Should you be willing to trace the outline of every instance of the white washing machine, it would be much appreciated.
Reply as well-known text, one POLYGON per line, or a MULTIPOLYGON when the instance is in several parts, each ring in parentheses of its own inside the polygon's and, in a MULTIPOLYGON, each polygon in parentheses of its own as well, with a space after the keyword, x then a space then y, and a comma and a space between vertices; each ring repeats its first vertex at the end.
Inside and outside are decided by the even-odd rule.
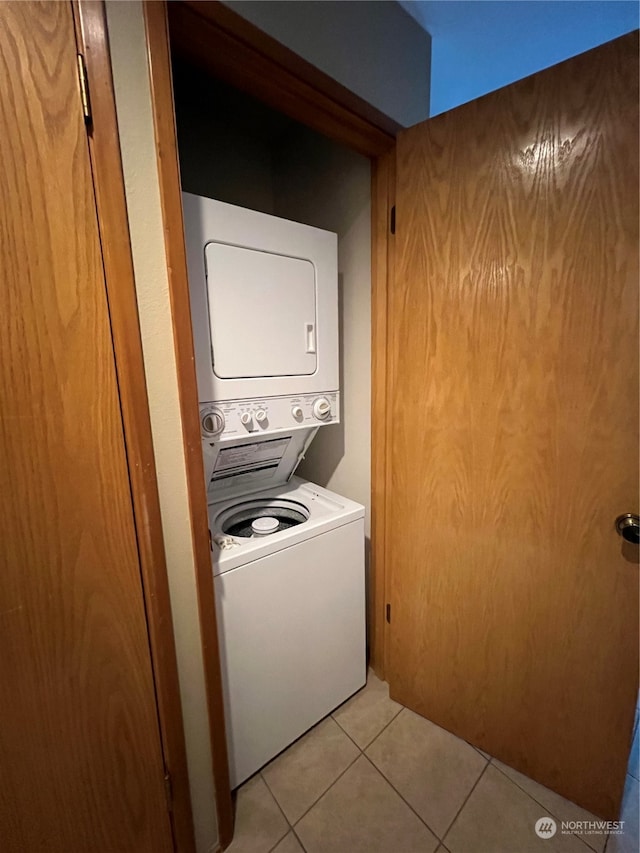
MULTIPOLYGON (((231 784, 235 788, 366 683, 365 638, 364 512, 363 506, 298 478, 281 468, 282 479, 267 488, 247 489, 246 482, 235 495, 209 504, 209 520, 212 537, 214 580, 219 627, 231 784)), ((246 471, 245 448, 254 459, 253 445, 236 445, 231 458, 224 458, 217 470, 223 490, 234 492, 229 482, 234 461, 240 477, 260 476, 259 466, 254 472, 246 471)), ((284 456, 295 460, 309 437, 298 431, 275 440, 284 456)))
POLYGON ((364 507, 292 476, 318 429, 339 421, 337 258, 337 235, 183 192, 187 252, 214 579, 219 630, 231 782, 235 788, 366 683, 365 646, 364 507))

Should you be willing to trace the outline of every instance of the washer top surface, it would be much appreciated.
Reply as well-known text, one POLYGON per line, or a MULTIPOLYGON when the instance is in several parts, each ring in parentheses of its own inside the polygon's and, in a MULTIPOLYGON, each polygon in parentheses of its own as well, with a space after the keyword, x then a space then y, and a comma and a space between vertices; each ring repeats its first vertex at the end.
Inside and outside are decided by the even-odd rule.
POLYGON ((209 523, 212 540, 212 559, 214 575, 233 569, 364 516, 364 506, 313 484, 293 476, 286 485, 251 493, 209 505, 209 523), (257 522, 258 531, 253 525, 257 522))

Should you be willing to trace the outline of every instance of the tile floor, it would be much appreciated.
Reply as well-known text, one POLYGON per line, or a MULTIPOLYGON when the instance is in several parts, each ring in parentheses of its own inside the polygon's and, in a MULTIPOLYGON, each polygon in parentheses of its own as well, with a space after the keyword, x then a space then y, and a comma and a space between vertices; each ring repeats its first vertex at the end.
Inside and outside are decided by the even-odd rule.
POLYGON ((595 819, 591 814, 389 699, 387 686, 370 671, 367 686, 240 787, 237 793, 236 830, 230 853, 446 853, 638 853, 638 733, 636 728, 621 818, 626 821, 624 835, 616 836, 555 834, 554 838, 542 839, 534 833, 534 824, 540 817, 549 816, 559 821, 595 819))

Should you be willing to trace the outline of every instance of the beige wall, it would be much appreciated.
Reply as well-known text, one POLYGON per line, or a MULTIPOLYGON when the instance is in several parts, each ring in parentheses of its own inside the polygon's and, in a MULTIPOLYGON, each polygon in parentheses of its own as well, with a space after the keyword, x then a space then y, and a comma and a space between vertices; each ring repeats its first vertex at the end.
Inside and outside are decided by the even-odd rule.
POLYGON ((137 293, 156 462, 179 673, 192 804, 198 853, 208 853, 217 845, 217 828, 208 721, 185 467, 164 246, 142 7, 139 0, 127 2, 107 2, 107 15, 137 293))
POLYGON ((365 531, 369 536, 370 496, 370 392, 371 374, 370 349, 371 327, 370 323, 371 253, 370 161, 314 132, 301 127, 283 140, 274 155, 274 193, 276 214, 338 233, 338 260, 340 316, 340 380, 342 411, 340 425, 321 427, 298 471, 301 476, 364 504, 366 508, 365 531))

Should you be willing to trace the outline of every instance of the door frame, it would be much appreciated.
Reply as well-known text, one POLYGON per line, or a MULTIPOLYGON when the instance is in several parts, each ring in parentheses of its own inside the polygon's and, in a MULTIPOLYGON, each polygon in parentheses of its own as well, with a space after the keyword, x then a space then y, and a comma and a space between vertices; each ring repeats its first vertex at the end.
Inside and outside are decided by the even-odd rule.
POLYGON ((127 214, 104 3, 93 0, 72 0, 77 49, 84 59, 89 84, 91 118, 87 135, 113 345, 138 552, 165 775, 165 783, 175 849, 181 853, 195 853, 195 842, 178 673, 157 481, 127 214))
POLYGON ((387 339, 386 317, 387 289, 393 261, 389 224, 395 188, 395 137, 401 126, 236 13, 215 0, 172 3, 143 0, 160 188, 184 445, 187 462, 187 482, 191 516, 207 688, 220 840, 223 849, 230 843, 233 833, 233 816, 227 763, 214 592, 211 569, 206 496, 202 488, 203 468, 184 238, 172 84, 171 51, 294 119, 372 160, 372 424, 371 565, 369 590, 370 664, 379 676, 384 678, 386 637, 385 603, 387 586, 384 553, 386 459, 387 339))

